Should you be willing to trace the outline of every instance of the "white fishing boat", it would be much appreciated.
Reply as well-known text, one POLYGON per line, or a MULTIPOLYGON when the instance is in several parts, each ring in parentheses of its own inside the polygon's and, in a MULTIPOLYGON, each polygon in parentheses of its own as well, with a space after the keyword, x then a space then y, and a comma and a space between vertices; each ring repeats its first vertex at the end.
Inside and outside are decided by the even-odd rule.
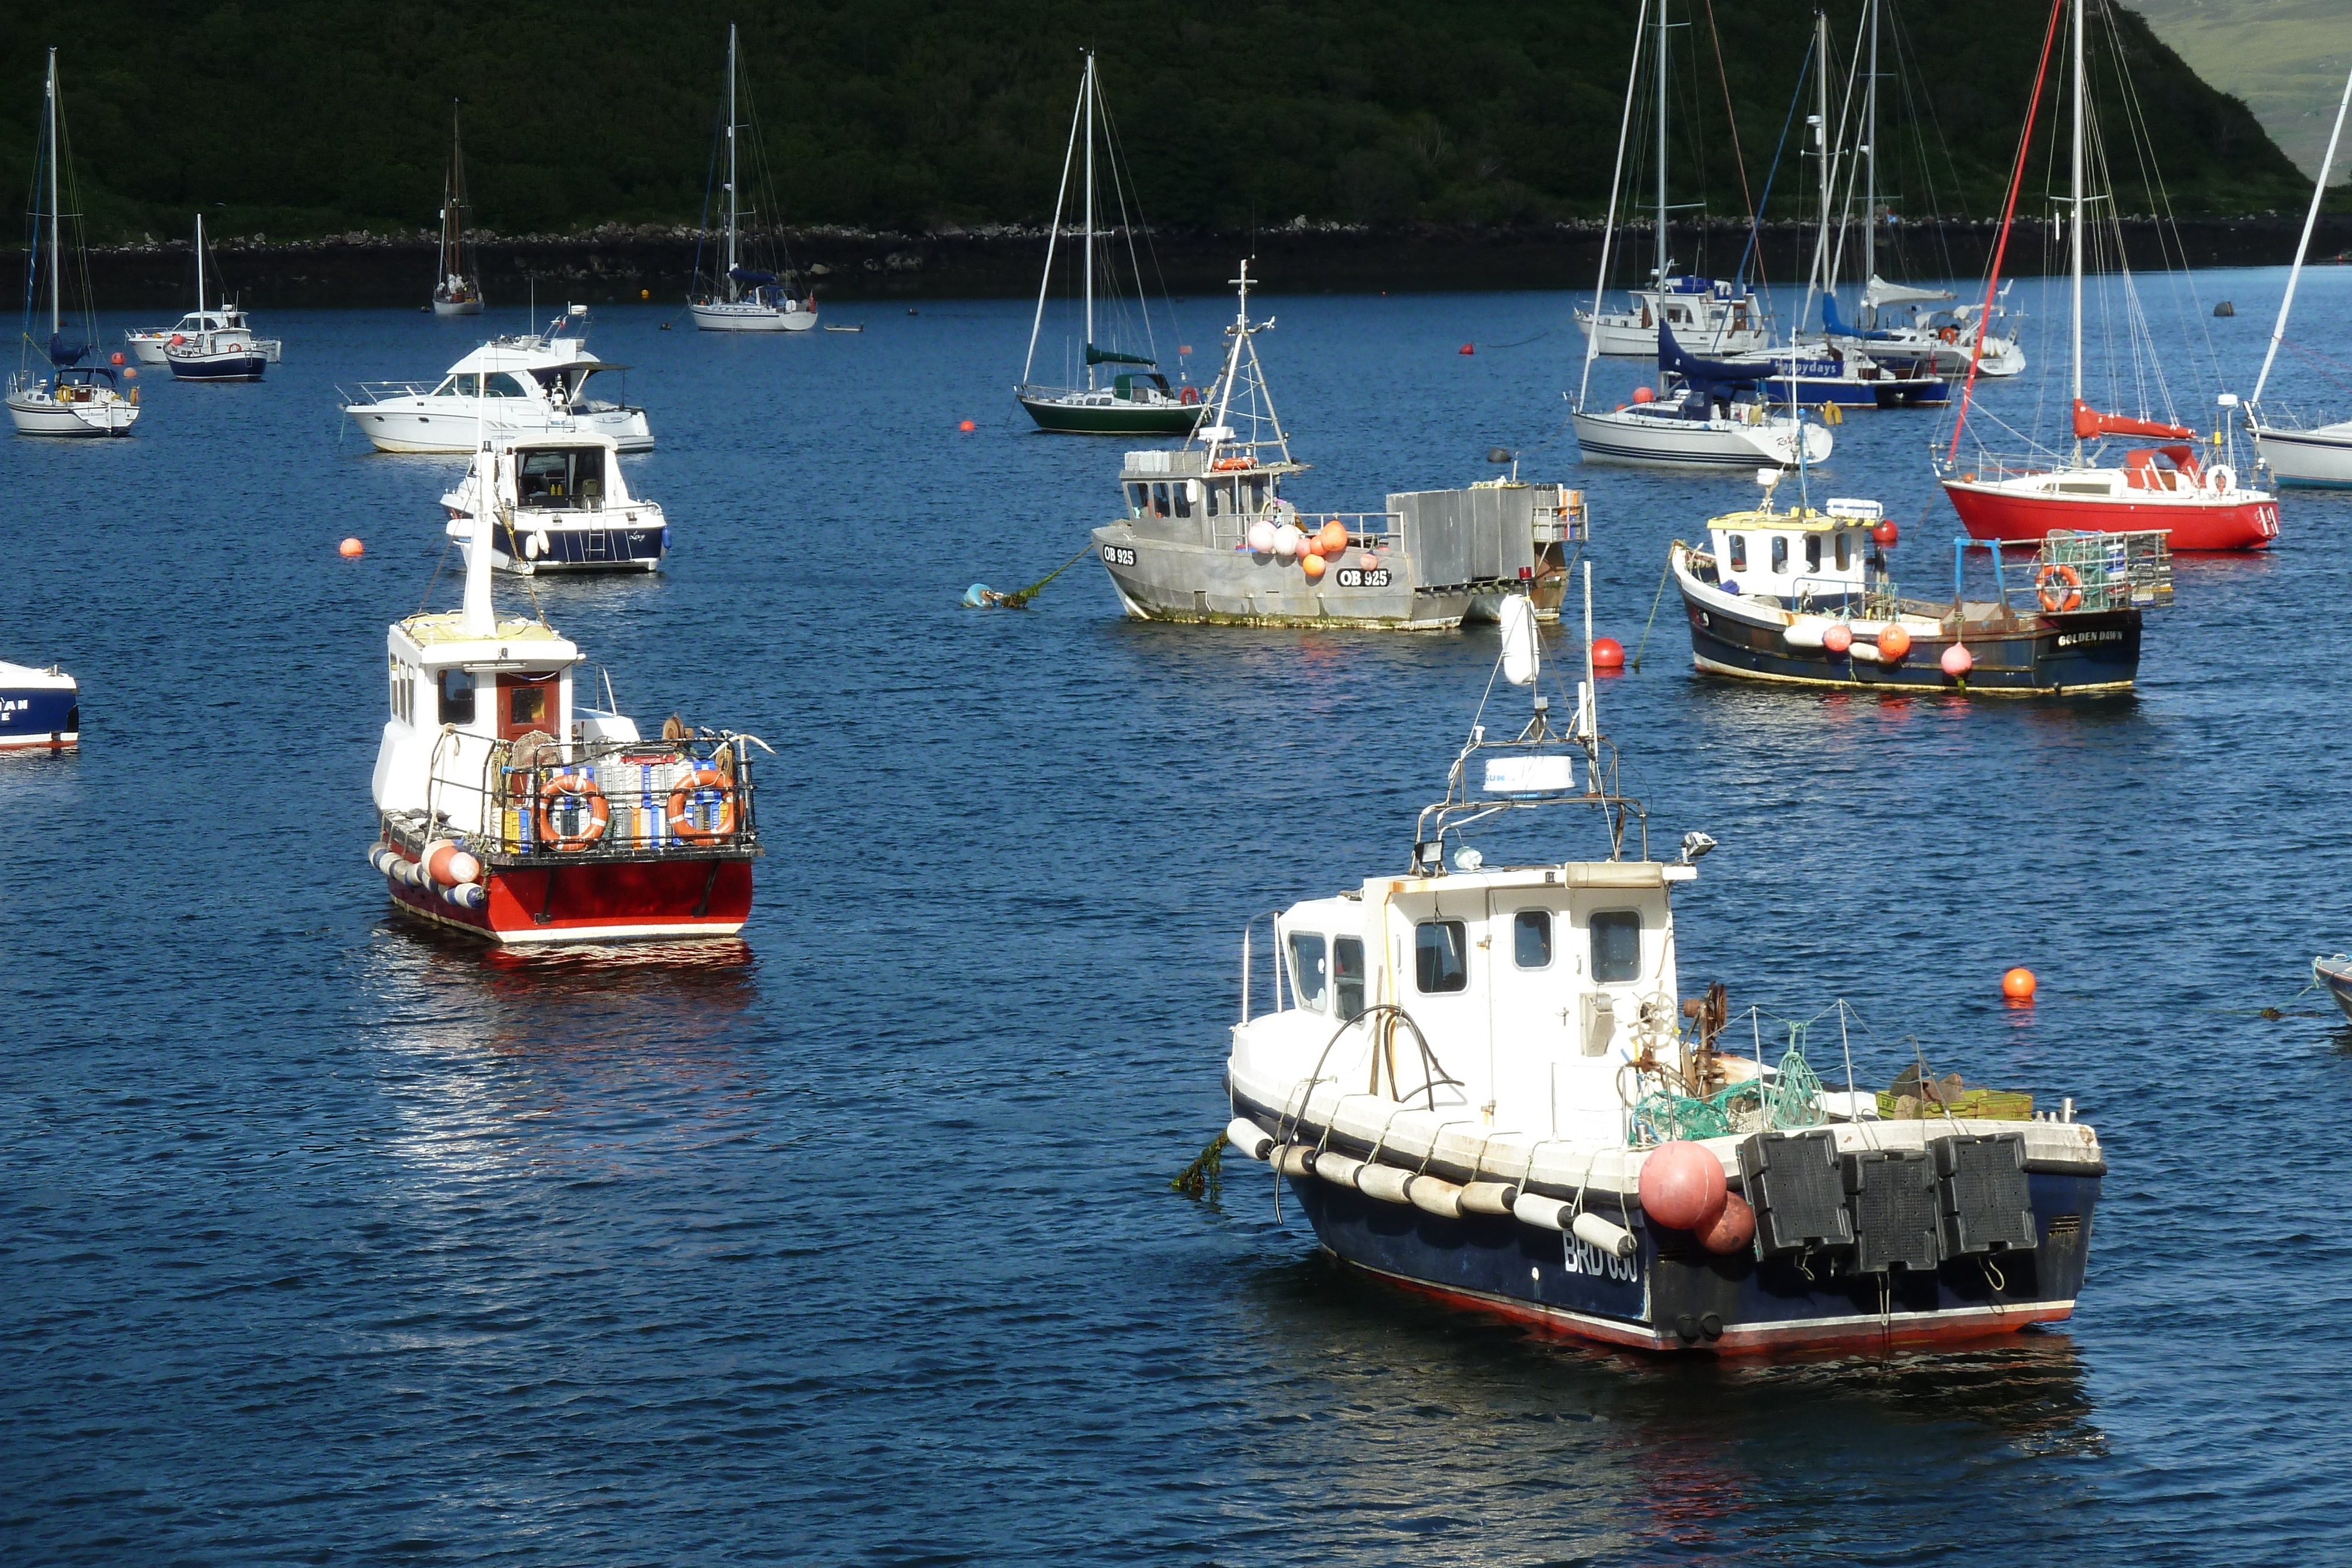
POLYGON ((233 301, 225 298, 217 314, 203 310, 205 241, 201 213, 196 217, 194 247, 198 310, 191 316, 215 318, 221 324, 170 333, 162 344, 162 357, 175 379, 204 382, 257 382, 262 379, 268 365, 282 359, 282 341, 257 336, 233 301))
POLYGON ((380 451, 401 453, 474 453, 484 435, 499 438, 547 434, 593 434, 610 437, 621 452, 649 451, 655 442, 644 409, 597 395, 591 384, 601 377, 617 383, 629 367, 600 360, 586 349, 587 307, 573 304, 541 333, 501 338, 477 348, 457 361, 439 382, 363 382, 344 395, 342 412, 380 451))
POLYGON ((1160 369, 1149 298, 1133 250, 1135 225, 1126 209, 1128 184, 1120 176, 1117 148, 1108 136, 1095 56, 1088 51, 1085 62, 1021 382, 1015 397, 1041 430, 1053 433, 1139 436, 1184 436, 1200 425, 1215 394, 1187 383, 1172 385, 1160 369), (1083 183, 1080 281, 1083 298, 1083 385, 1066 363, 1063 385, 1045 384, 1035 379, 1035 358, 1073 178, 1083 183), (1097 272, 1104 276, 1106 290, 1123 295, 1113 234, 1098 228, 1097 142, 1120 207, 1118 234, 1127 240, 1126 271, 1142 337, 1121 347, 1097 344, 1097 272))
MULTIPOLYGON (((80 281, 80 337, 68 338, 64 324, 64 227, 69 200, 63 183, 73 176, 61 153, 57 50, 48 50, 43 115, 36 157, 37 176, 30 217, 34 235, 17 367, 8 383, 5 401, 16 434, 71 437, 129 434, 140 413, 137 391, 121 392, 111 368, 81 363, 94 352, 94 318, 88 294, 86 267, 77 264, 74 274, 80 281), (39 334, 37 303, 45 282, 47 299, 46 340, 39 334), (47 247, 39 241, 46 223, 47 247)), ((73 250, 78 264, 81 260, 83 245, 77 217, 73 250)))
POLYGON ((440 243, 436 268, 437 280, 430 301, 436 317, 478 316, 486 303, 479 283, 478 262, 466 224, 466 197, 458 107, 453 104, 451 168, 445 185, 440 243))
POLYGON ((1655 9, 1655 256, 1649 287, 1630 289, 1627 308, 1614 312, 1604 308, 1608 243, 1605 236, 1602 277, 1591 309, 1574 313, 1592 353, 1611 357, 1648 358, 1657 354, 1662 323, 1688 346, 1707 353, 1736 355, 1768 346, 1771 340, 1766 305, 1744 281, 1674 275, 1668 231, 1668 66, 1666 0, 1644 0, 1635 20, 1635 46, 1621 125, 1617 175, 1611 196, 1611 227, 1613 232, 1615 206, 1641 75, 1642 40, 1653 5, 1655 9))
POLYGON ((1964 1341, 2070 1318, 2081 1291, 2105 1164, 2095 1130, 2022 1092, 1977 1090, 1915 1068, 1911 1049, 1894 1046, 1891 1092, 1857 1088, 1872 1046, 1841 1002, 1807 1022, 1736 1029, 1723 986, 1682 994, 1675 891, 1694 883, 1712 838, 1689 831, 1674 861, 1651 856, 1645 810, 1618 787, 1618 750, 1600 731, 1590 653, 1556 717, 1531 618, 1513 601, 1492 693, 1535 687, 1527 723, 1474 721, 1441 799, 1419 813, 1406 869, 1381 868, 1273 917, 1273 995, 1252 986, 1252 934, 1243 932, 1241 1005, 1223 1064, 1229 1151, 1272 1166, 1276 1204, 1295 1200, 1328 1254, 1367 1279, 1561 1336, 1669 1355, 1759 1355, 1964 1341), (1599 831, 1580 856, 1551 827, 1569 810, 1586 814, 1599 831))
MULTIPOLYGON (((817 307, 813 294, 796 294, 778 272, 745 265, 742 256, 743 208, 741 204, 740 144, 743 129, 737 105, 740 76, 737 28, 730 24, 725 119, 719 131, 725 152, 723 266, 709 288, 697 292, 688 306, 698 329, 718 331, 807 331, 817 324, 817 307)), ((772 181, 767 178, 764 153, 754 131, 753 161, 768 200, 772 228, 777 208, 772 181)), ((702 270, 699 246, 697 260, 698 282, 702 270)))
POLYGON ((2348 78, 2319 172, 2291 273, 2254 392, 2246 407, 2247 423, 2257 452, 2257 460, 2282 486, 2352 487, 2352 420, 2306 420, 2292 410, 2266 405, 2264 396, 2276 354, 2284 340, 2313 231, 2334 164, 2347 107, 2352 105, 2352 76, 2348 78))
POLYGON ((485 443, 459 484, 442 497, 449 536, 470 560, 477 513, 484 503, 484 474, 488 473, 491 562, 497 569, 526 576, 552 571, 658 570, 670 538, 666 516, 658 504, 631 495, 620 461, 618 444, 606 435, 578 435, 495 438, 485 443))

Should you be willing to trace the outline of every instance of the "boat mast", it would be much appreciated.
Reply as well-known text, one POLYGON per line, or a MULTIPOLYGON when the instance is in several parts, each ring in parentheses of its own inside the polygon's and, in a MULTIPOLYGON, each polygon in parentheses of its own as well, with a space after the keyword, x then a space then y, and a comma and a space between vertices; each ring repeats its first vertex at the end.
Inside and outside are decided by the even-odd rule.
POLYGON ((46 90, 48 145, 48 175, 52 204, 50 234, 52 346, 61 331, 60 217, 62 198, 58 179, 58 86, 55 47, 48 51, 48 68, 46 90))
POLYGON ((2286 326, 2310 240, 2334 162, 2348 105, 2352 107, 2352 75, 2348 75, 2345 90, 2323 160, 2316 175, 2314 194, 2299 242, 2297 253, 2258 380, 2250 404, 2258 407, 2286 326))
POLYGON ((1831 206, 1832 195, 1832 151, 1829 141, 1830 38, 1825 10, 1816 10, 1816 47, 1819 64, 1817 75, 1817 109, 1814 140, 1819 166, 1820 214, 1815 275, 1822 293, 1827 295, 1832 285, 1832 261, 1830 246, 1831 206))
MULTIPOLYGON (((1864 159, 1865 201, 1864 287, 1875 275, 1875 163, 1878 105, 1879 0, 1870 0, 1869 17, 1868 79, 1865 97, 1866 111, 1864 159)), ((1876 324, 1874 314, 1870 325, 1874 328, 1876 324)))
POLYGON ((727 230, 727 298, 730 303, 738 298, 738 283, 735 276, 738 267, 738 209, 737 104, 736 89, 737 68, 737 26, 731 23, 730 28, 727 145, 729 161, 727 230))
POLYGON ((204 269, 204 236, 200 209, 195 217, 196 308, 200 314, 205 308, 204 269))
POLYGON ((1667 50, 1667 23, 1665 0, 1660 0, 1656 54, 1657 92, 1656 253, 1655 287, 1663 292, 1665 285, 1670 261, 1667 225, 1668 203, 1667 178, 1667 99, 1669 85, 1667 50))
POLYGON ((1087 59, 1084 90, 1087 148, 1085 170, 1085 255, 1084 272, 1086 364, 1088 391, 1096 388, 1096 369, 1093 358, 1094 318, 1094 244, 1096 66, 1094 54, 1089 50, 1087 59))
POLYGON ((1639 80, 1639 50, 1641 36, 1646 24, 1648 0, 1639 0, 1634 35, 1635 44, 1622 112, 1604 234, 1582 375, 1575 405, 1576 412, 1582 413, 1589 392, 1590 377, 1598 355, 1598 340, 1602 328, 1601 317, 1617 204, 1622 184, 1634 93, 1639 80))
MULTIPOLYGON (((2084 56, 2084 26, 2083 0, 2072 0, 2072 81, 2073 89, 2071 178, 2072 396, 2075 404, 2080 404, 2084 395, 2083 350, 2084 240, 2083 225, 2084 101, 2085 72, 2084 56)), ((2078 433, 2074 441, 2074 465, 2082 465, 2083 440, 2078 433)))
POLYGON ((445 283, 449 277, 462 275, 463 193, 462 153, 457 101, 453 99, 453 153, 449 200, 445 207, 442 268, 445 283))
POLYGON ((1022 380, 1024 389, 1031 383, 1035 348, 1042 326, 1042 315, 1051 280, 1054 256, 1066 207, 1067 186, 1075 156, 1076 143, 1086 106, 1085 84, 1082 78, 1081 92, 1076 107, 1059 187, 1035 313, 1033 319, 1033 329, 1022 380))

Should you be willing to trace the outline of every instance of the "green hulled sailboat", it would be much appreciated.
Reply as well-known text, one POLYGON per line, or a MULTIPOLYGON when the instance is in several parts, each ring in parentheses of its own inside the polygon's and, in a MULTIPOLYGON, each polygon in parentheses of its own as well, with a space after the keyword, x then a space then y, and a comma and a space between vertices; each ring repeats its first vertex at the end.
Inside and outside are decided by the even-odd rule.
MULTIPOLYGON (((1173 385, 1160 366, 1154 332, 1134 249, 1135 226, 1129 220, 1125 183, 1121 181, 1100 99, 1095 58, 1090 51, 1086 59, 1024 374, 1015 396, 1042 430, 1058 433, 1130 436, 1183 436, 1192 433, 1209 407, 1211 398, 1181 378, 1173 385), (1036 350, 1074 172, 1083 183, 1083 385, 1042 385, 1034 378, 1036 350), (1145 352, 1097 342, 1097 281, 1098 253, 1107 277, 1116 270, 1109 241, 1125 238, 1129 275, 1134 279, 1136 313, 1145 352), (1101 140, 1119 210, 1118 229, 1109 233, 1097 231, 1097 143, 1101 140), (1080 135, 1085 140, 1083 171, 1077 168, 1080 135)), ((1127 316, 1123 297, 1113 305, 1116 316, 1127 316)))

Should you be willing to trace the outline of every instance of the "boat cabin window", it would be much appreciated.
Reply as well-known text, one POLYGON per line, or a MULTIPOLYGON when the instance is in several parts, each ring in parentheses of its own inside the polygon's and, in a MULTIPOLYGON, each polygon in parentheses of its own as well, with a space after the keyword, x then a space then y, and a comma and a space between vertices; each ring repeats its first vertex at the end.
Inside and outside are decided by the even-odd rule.
POLYGON ((1821 536, 1810 534, 1804 539, 1804 554, 1806 569, 1810 571, 1819 571, 1822 562, 1821 536))
POLYGON ((525 450, 517 454, 516 475, 518 505, 528 509, 592 507, 604 496, 604 452, 601 447, 525 450))
POLYGON ((404 723, 414 724, 414 685, 409 669, 397 659, 390 660, 390 705, 392 715, 404 723))
POLYGON ((1538 969, 1549 967, 1552 960, 1552 917, 1548 910, 1523 910, 1515 914, 1513 925, 1515 963, 1521 969, 1538 969))
POLYGON ((507 398, 532 397, 538 394, 535 385, 525 379, 510 373, 499 373, 484 377, 483 394, 489 397, 507 398))
POLYGON ((1144 516, 1148 499, 1148 486, 1135 482, 1127 486, 1131 517, 1139 518, 1144 516))
POLYGON ((1729 564, 1732 570, 1743 571, 1747 569, 1747 545, 1744 534, 1728 534, 1727 538, 1729 564))
POLYGON ((1771 541, 1771 570, 1776 574, 1785 575, 1789 569, 1788 541, 1786 536, 1774 535, 1771 541))
POLYGON ((1173 500, 1175 516, 1180 518, 1190 518, 1192 515, 1192 482, 1179 480, 1173 486, 1173 500))
POLYGON ((1642 918, 1637 911, 1610 911, 1592 914, 1589 922, 1593 979, 1598 983, 1623 983, 1637 980, 1640 973, 1642 918))
POLYGON ((436 388, 432 395, 438 396, 456 396, 466 395, 471 392, 478 378, 469 375, 462 378, 454 375, 447 378, 436 388))
POLYGON ((1467 984, 1465 922, 1458 920, 1423 921, 1415 926, 1416 987, 1424 995, 1464 991, 1467 984))
POLYGON ((1206 486, 1206 505, 1207 516, 1213 517, 1231 508, 1225 502, 1228 487, 1224 483, 1214 483, 1206 486))
POLYGON ((1265 507, 1267 483, 1263 476, 1248 478, 1243 482, 1247 495, 1247 512, 1254 516, 1263 512, 1265 507))
POLYGON ((1835 535, 1833 555, 1835 569, 1842 573, 1849 571, 1851 563, 1851 541, 1849 532, 1842 529, 1835 535))
POLYGON ((475 678, 470 673, 460 670, 444 670, 439 679, 438 724, 445 725, 469 726, 476 720, 475 678))
POLYGON ((1363 944, 1360 938, 1342 936, 1334 939, 1332 946, 1332 967, 1334 991, 1334 1014, 1343 1019, 1353 1019, 1364 1011, 1366 973, 1363 944))
POLYGON ((1326 1010, 1327 975, 1325 967, 1326 942, 1322 935, 1299 933, 1289 937, 1289 961, 1294 990, 1299 1006, 1318 1011, 1326 1010))
POLYGON ((1164 518, 1170 516, 1171 507, 1168 483, 1157 482, 1152 485, 1152 510, 1154 516, 1164 518))

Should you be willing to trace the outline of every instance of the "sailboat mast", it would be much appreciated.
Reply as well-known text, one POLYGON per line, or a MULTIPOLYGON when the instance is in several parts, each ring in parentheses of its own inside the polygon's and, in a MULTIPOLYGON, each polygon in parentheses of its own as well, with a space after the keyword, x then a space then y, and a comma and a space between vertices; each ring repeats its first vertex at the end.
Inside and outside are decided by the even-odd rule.
POLYGON ((737 137, 737 26, 730 23, 728 72, 728 151, 729 160, 727 252, 728 277, 727 298, 731 301, 739 296, 735 275, 739 265, 738 249, 738 184, 739 175, 737 137))
POLYGON ((1635 90, 1639 82, 1639 47, 1641 35, 1646 24, 1648 0, 1639 0, 1634 37, 1635 44, 1621 120, 1621 127, 1592 308, 1591 329, 1588 332, 1585 360, 1575 408, 1580 413, 1588 398, 1590 379, 1597 354, 1618 199, 1621 192, 1635 90))
POLYGON ((204 236, 201 210, 195 217, 196 310, 201 313, 205 308, 204 269, 204 236))
MULTIPOLYGON (((2083 0, 2072 0, 2072 82, 2073 89, 2071 173, 2072 393, 2078 404, 2084 397, 2083 350, 2084 108, 2084 94, 2086 74, 2084 57, 2084 27, 2083 0)), ((2078 434, 2074 442, 2074 458, 2077 466, 2082 463, 2083 441, 2078 434)))
POLYGON ((62 195, 58 176, 58 86, 55 47, 49 50, 46 94, 48 144, 48 176, 51 198, 50 258, 52 342, 61 331, 61 310, 60 231, 62 195))
POLYGON ((2323 160, 2315 178, 2314 194, 2282 303, 2251 403, 2258 407, 2287 323, 2310 240, 2335 161, 2347 106, 2352 106, 2352 75, 2348 77, 2323 160))
POLYGON ((1865 202, 1864 285, 1875 276, 1875 160, 1878 126, 1878 89, 1879 0, 1870 0, 1869 77, 1866 91, 1866 144, 1864 151, 1865 202))
POLYGON ((1089 391, 1095 390, 1096 377, 1092 354, 1095 331, 1094 298, 1096 63, 1094 54, 1087 53, 1085 89, 1086 105, 1085 223, 1085 261, 1084 265, 1085 332, 1087 386, 1089 391))
POLYGON ((1830 38, 1825 10, 1816 10, 1816 25, 1819 68, 1817 74, 1817 118, 1814 140, 1819 166, 1820 201, 1820 225, 1817 249, 1816 271, 1822 293, 1829 293, 1833 284, 1830 238, 1832 175, 1829 138, 1830 38))
POLYGON ((1042 326, 1042 315, 1052 277, 1054 256, 1066 209, 1067 186, 1075 156, 1076 140, 1083 119, 1086 104, 1085 84, 1082 78, 1081 93, 1076 109, 1059 186, 1035 313, 1033 319, 1033 329, 1021 383, 1024 388, 1031 383, 1035 349, 1042 326))
POLYGON ((1668 205, 1667 184, 1667 99, 1669 82, 1667 51, 1667 26, 1665 0, 1660 0, 1658 17, 1657 60, 1657 148, 1656 202, 1657 215, 1655 287, 1664 290, 1670 263, 1667 225, 1668 205))

